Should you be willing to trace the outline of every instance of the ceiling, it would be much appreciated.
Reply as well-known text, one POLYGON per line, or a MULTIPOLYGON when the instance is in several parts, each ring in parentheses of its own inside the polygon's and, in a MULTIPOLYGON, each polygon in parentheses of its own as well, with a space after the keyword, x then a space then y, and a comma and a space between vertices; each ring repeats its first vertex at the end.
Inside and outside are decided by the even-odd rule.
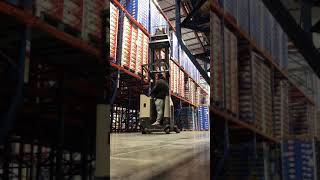
MULTIPOLYGON (((298 24, 302 25, 301 20, 301 14, 302 0, 281 0, 281 1, 287 8, 287 9, 291 14, 294 18, 298 24)), ((315 5, 312 9, 312 24, 314 25, 318 22, 320 21, 320 0, 315 0, 315 5)), ((314 44, 316 48, 320 49, 320 34, 318 33, 313 33, 313 38, 314 44)))
MULTIPOLYGON (((185 43, 185 44, 191 53, 196 56, 204 53, 208 50, 209 46, 209 42, 206 35, 205 34, 201 32, 197 32, 193 30, 184 28, 181 28, 181 32, 182 38, 185 43)), ((173 26, 176 27, 176 4, 175 0, 157 0, 159 5, 173 26)), ((182 23, 184 20, 192 10, 192 5, 191 1, 187 1, 185 0, 182 2, 181 9, 181 15, 180 17, 182 23)), ((205 61, 198 59, 197 59, 199 63, 202 67, 204 67, 205 61)))

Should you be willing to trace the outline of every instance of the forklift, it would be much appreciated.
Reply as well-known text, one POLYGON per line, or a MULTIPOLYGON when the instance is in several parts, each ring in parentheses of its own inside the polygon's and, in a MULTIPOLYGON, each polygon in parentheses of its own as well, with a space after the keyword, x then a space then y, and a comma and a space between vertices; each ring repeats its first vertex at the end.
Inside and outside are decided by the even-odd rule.
POLYGON ((155 100, 150 96, 151 92, 155 85, 159 74, 166 77, 166 80, 169 86, 170 87, 170 76, 169 55, 170 41, 168 31, 164 28, 157 30, 154 36, 151 36, 149 47, 151 51, 151 58, 148 64, 142 64, 141 82, 142 92, 140 96, 140 112, 139 116, 140 120, 140 126, 142 134, 149 134, 153 132, 160 132, 164 131, 167 135, 172 132, 180 133, 180 129, 175 125, 173 113, 174 113, 174 107, 171 98, 170 88, 164 101, 164 112, 162 120, 159 125, 152 125, 156 120, 157 114, 155 104, 155 100), (145 77, 147 77, 148 85, 147 94, 144 87, 145 82, 145 77))

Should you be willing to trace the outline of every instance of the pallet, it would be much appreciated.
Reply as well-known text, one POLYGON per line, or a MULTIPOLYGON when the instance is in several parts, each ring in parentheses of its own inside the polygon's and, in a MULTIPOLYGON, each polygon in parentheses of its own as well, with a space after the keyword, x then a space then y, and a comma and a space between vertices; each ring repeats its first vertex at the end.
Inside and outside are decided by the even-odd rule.
POLYGON ((44 12, 41 12, 41 13, 39 18, 43 21, 52 26, 72 36, 79 38, 81 38, 81 32, 75 28, 74 28, 67 24, 62 22, 61 20, 55 18, 44 12))

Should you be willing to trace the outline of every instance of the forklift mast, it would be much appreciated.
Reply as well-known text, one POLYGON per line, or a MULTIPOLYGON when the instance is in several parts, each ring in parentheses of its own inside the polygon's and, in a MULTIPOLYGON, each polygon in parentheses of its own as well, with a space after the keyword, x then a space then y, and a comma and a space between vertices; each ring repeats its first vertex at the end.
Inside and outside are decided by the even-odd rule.
POLYGON ((142 76, 144 76, 144 72, 148 73, 149 90, 149 94, 150 96, 151 89, 155 86, 155 82, 157 81, 159 73, 160 74, 161 74, 165 77, 167 82, 170 88, 170 68, 169 63, 170 39, 169 32, 168 28, 157 28, 156 32, 155 33, 151 38, 149 43, 150 53, 150 57, 149 64, 146 64, 142 65, 142 76))

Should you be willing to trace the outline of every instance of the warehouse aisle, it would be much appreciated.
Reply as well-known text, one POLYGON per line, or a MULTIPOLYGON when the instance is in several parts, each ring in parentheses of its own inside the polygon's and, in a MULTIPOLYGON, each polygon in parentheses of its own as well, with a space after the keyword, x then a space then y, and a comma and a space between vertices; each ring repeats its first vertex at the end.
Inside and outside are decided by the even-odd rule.
POLYGON ((209 132, 182 132, 179 134, 171 134, 167 135, 162 133, 158 133, 149 135, 143 135, 139 133, 115 134, 111 134, 111 180, 118 180, 124 179, 128 180, 138 180, 158 179, 167 180, 183 178, 189 173, 198 173, 202 178, 200 179, 209 179, 210 151, 210 136, 209 132))

